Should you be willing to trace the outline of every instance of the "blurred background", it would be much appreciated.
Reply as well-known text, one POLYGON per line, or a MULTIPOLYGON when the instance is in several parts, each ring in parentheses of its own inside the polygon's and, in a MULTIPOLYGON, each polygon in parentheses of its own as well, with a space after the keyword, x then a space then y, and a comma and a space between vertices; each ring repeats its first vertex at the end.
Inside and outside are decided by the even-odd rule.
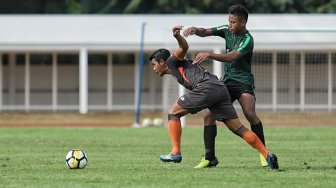
POLYGON ((261 0, 255 0, 251 1, 245 0, 227 0, 223 1, 219 0, 190 0, 186 1, 176 0, 154 0, 150 2, 142 0, 101 0, 97 1, 91 0, 59 0, 55 1, 51 0, 12 0, 7 2, 1 1, 0 14, 225 14, 230 6, 236 4, 242 4, 253 14, 267 14, 282 13, 286 14, 295 13, 335 13, 336 9, 336 2, 333 0, 322 0, 318 1, 314 0, 261 0))
MULTIPOLYGON (((185 91, 169 77, 161 78, 152 73, 152 69, 147 60, 150 53, 156 49, 162 47, 174 50, 177 44, 171 34, 171 28, 175 25, 211 27, 227 24, 228 8, 233 4, 243 4, 250 12, 247 28, 255 39, 255 46, 252 67, 256 82, 257 113, 266 125, 336 125, 336 27, 333 23, 336 18, 336 0, 280 0, 264 1, 260 0, 250 1, 191 0, 187 1, 173 0, 155 0, 150 2, 142 0, 102 0, 98 1, 88 0, 12 0, 0 2, 0 79, 0 119, 3 124, 9 119, 13 122, 19 118, 12 116, 19 114, 25 117, 32 117, 32 123, 49 121, 54 117, 54 121, 62 122, 71 118, 78 123, 82 120, 76 115, 86 116, 86 122, 95 122, 119 125, 127 125, 145 118, 166 117, 166 113, 170 105, 185 91)), ((200 38, 191 36, 187 39, 190 44, 189 58, 194 58, 199 51, 225 52, 225 40, 216 37, 200 38)), ((222 63, 209 61, 202 65, 220 78, 223 73, 222 63)), ((186 125, 202 125, 202 112, 186 120, 186 125)), ((236 108, 244 122, 239 105, 235 103, 236 108)))

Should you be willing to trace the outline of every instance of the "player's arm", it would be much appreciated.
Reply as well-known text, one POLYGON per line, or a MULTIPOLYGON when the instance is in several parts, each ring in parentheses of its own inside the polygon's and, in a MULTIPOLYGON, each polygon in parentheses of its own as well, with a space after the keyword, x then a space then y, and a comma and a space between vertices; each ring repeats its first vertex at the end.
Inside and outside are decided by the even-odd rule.
POLYGON ((219 61, 228 63, 229 62, 233 62, 245 55, 249 53, 252 53, 254 44, 253 39, 250 35, 247 35, 245 39, 240 44, 237 48, 232 50, 231 52, 222 54, 217 54, 210 52, 202 52, 198 54, 197 55, 195 58, 193 63, 200 63, 208 59, 211 59, 219 61))
POLYGON ((185 56, 188 50, 189 46, 186 40, 183 36, 180 35, 180 31, 182 30, 183 26, 175 26, 173 29, 173 35, 176 39, 178 43, 179 47, 174 53, 175 54, 173 55, 179 59, 184 59, 185 56))
POLYGON ((222 62, 231 62, 236 60, 243 56, 243 54, 236 50, 234 50, 229 53, 223 54, 217 54, 209 52, 202 52, 198 53, 193 62, 194 63, 200 63, 208 59, 211 59, 222 62))
POLYGON ((192 27, 185 29, 183 33, 184 36, 187 37, 190 35, 196 35, 202 37, 210 36, 214 35, 212 33, 212 29, 210 28, 203 28, 192 27))

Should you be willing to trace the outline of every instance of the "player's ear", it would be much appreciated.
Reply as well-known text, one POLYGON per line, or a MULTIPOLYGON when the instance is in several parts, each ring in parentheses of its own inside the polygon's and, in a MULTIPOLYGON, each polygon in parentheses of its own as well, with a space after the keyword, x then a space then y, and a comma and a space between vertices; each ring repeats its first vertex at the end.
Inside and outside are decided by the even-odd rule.
POLYGON ((160 59, 158 63, 161 65, 164 65, 165 63, 165 61, 161 59, 160 59))
POLYGON ((241 21, 241 25, 244 26, 246 26, 247 21, 243 19, 241 21))

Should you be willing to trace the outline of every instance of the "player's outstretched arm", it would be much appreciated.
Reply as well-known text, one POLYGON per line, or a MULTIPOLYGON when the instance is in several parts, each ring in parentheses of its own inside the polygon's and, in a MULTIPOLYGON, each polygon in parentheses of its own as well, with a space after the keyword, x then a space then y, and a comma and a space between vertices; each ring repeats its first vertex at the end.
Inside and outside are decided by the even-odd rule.
POLYGON ((211 59, 222 62, 231 62, 236 60, 240 58, 242 55, 241 53, 235 50, 234 50, 229 53, 225 54, 217 54, 209 52, 201 52, 197 54, 193 62, 194 63, 200 63, 209 59, 211 59))
POLYGON ((189 46, 186 40, 183 36, 180 35, 180 31, 182 30, 183 26, 175 26, 173 29, 173 35, 176 39, 178 41, 179 47, 174 53, 174 55, 178 58, 183 59, 185 56, 188 50, 189 46))
POLYGON ((190 27, 186 29, 185 29, 183 33, 184 36, 187 37, 190 35, 196 35, 201 37, 212 36, 212 32, 211 28, 200 28, 194 27, 190 27))

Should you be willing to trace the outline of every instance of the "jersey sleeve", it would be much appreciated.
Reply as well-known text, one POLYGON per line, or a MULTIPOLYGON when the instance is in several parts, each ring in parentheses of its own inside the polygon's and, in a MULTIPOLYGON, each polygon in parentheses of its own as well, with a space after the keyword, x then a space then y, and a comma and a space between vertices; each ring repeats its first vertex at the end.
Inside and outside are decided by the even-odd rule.
POLYGON ((235 49, 239 52, 244 55, 248 53, 251 53, 253 51, 254 45, 254 41, 251 35, 247 34, 246 34, 244 38, 240 43, 238 47, 235 49))
POLYGON ((183 61, 178 58, 174 56, 176 55, 172 55, 167 59, 166 64, 167 65, 169 69, 178 69, 179 65, 180 66, 182 62, 183 61))
POLYGON ((179 69, 181 66, 182 68, 183 60, 178 59, 178 58, 173 55, 172 55, 167 59, 166 64, 170 70, 172 75, 177 79, 179 83, 183 83, 183 77, 180 72, 179 69))
POLYGON ((223 26, 219 26, 211 28, 212 32, 212 35, 221 37, 225 39, 227 35, 227 32, 229 32, 228 25, 221 25, 223 26))

